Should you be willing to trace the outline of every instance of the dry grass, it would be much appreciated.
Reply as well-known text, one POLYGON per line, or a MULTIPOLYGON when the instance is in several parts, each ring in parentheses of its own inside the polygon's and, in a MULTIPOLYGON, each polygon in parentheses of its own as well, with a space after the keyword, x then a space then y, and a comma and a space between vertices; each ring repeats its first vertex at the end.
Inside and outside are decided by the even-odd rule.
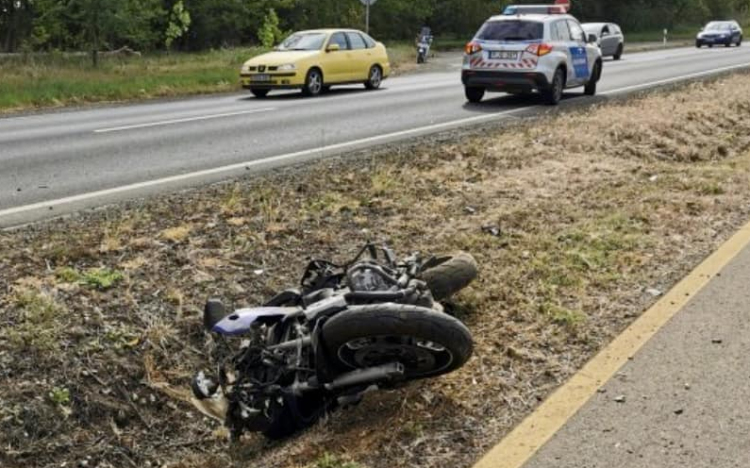
POLYGON ((646 288, 667 289, 750 216, 750 77, 736 76, 713 83, 689 85, 685 90, 548 117, 506 129, 496 129, 450 143, 398 149, 372 159, 308 166, 302 174, 217 186, 152 200, 138 208, 117 208, 0 234, 0 368, 5 379, 0 409, 0 463, 4 466, 43 466, 52 462, 105 461, 115 466, 155 464, 173 467, 226 466, 300 467, 353 466, 374 468, 467 466, 653 301, 646 288), (449 307, 470 326, 476 342, 476 353, 464 369, 442 378, 372 395, 356 408, 337 412, 301 436, 276 445, 251 436, 229 451, 213 424, 179 399, 192 371, 206 363, 211 349, 200 327, 200 307, 208 296, 221 296, 237 306, 258 303, 283 286, 295 285, 305 260, 312 256, 344 260, 367 238, 386 239, 400 252, 470 250, 482 265, 481 278, 449 307), (49 354, 20 353, 18 340, 9 339, 34 302, 47 311, 50 297, 62 313, 52 321, 58 352, 49 354), (94 271, 128 272, 109 289, 61 279, 94 271), (129 226, 117 249, 100 249, 119 219, 129 226), (163 240, 165 230, 187 225, 193 228, 177 242, 163 240), (62 399, 67 389, 69 404, 50 401, 50 391, 62 399), (29 291, 46 299, 23 299, 16 291, 29 291), (482 227, 489 225, 499 228, 497 237, 482 227), (70 415, 61 419, 62 406, 70 415))

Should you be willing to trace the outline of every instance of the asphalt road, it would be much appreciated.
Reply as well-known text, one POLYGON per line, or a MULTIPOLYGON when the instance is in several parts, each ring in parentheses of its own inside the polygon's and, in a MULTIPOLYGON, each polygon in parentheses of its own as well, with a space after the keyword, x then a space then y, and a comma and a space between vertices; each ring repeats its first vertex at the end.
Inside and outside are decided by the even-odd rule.
MULTIPOLYGON (((0 119, 0 227, 18 224, 77 209, 221 179, 259 169, 293 163, 457 127, 545 111, 538 99, 525 100, 495 93, 479 105, 466 104, 459 76, 460 63, 456 63, 451 71, 410 75, 387 80, 380 91, 366 92, 361 86, 342 88, 318 99, 303 99, 296 93, 276 94, 262 100, 239 94, 161 102, 85 109, 0 119)), ((750 47, 702 49, 686 48, 626 55, 621 62, 606 61, 599 94, 611 95, 649 88, 684 79, 697 78, 750 65, 750 47)), ((568 92, 569 102, 587 99, 577 90, 568 92)))
POLYGON ((730 263, 676 315, 558 432, 525 464, 523 468, 709 468, 744 468, 750 466, 750 420, 747 416, 750 411, 750 292, 747 287, 750 270, 750 246, 746 248, 730 263))

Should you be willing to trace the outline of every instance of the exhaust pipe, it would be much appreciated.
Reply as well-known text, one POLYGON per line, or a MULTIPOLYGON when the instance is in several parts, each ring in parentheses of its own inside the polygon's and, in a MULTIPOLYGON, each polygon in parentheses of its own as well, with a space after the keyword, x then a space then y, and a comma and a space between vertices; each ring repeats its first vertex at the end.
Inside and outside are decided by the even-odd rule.
POLYGON ((341 375, 334 379, 331 383, 325 384, 325 388, 330 391, 352 386, 365 384, 376 383, 384 380, 388 380, 395 377, 401 377, 404 373, 404 365, 398 362, 378 366, 355 370, 341 375))

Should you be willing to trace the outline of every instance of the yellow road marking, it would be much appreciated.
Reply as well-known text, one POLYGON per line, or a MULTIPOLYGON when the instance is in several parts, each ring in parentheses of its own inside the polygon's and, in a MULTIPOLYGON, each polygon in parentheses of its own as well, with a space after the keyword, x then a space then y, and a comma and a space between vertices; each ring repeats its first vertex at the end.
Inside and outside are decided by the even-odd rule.
POLYGON ((521 468, 596 392, 606 382, 662 327, 679 311, 715 276, 750 243, 750 224, 749 222, 641 316, 620 335, 547 399, 531 414, 475 464, 473 468, 521 468))

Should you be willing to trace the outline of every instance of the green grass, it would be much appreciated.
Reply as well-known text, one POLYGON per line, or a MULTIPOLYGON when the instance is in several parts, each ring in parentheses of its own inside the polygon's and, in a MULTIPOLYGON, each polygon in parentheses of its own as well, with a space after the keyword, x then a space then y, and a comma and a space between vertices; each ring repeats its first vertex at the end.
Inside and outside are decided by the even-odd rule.
POLYGON ((67 267, 63 267, 56 270, 55 275, 58 280, 67 283, 76 283, 87 286, 93 289, 104 290, 110 289, 118 283, 123 280, 124 276, 121 272, 112 270, 105 268, 99 268, 91 269, 83 273, 73 268, 67 267))
MULTIPOLYGON (((657 42, 663 41, 663 29, 651 31, 630 32, 624 31, 625 35, 626 43, 657 42)), ((695 39, 696 34, 700 31, 701 25, 681 25, 674 28, 668 32, 668 41, 686 41, 695 39)))
POLYGON ((50 107, 89 102, 116 101, 238 90, 237 76, 239 68, 245 60, 264 51, 257 48, 240 48, 228 50, 219 50, 201 53, 158 54, 125 58, 103 57, 99 68, 93 68, 87 55, 51 54, 5 57, 0 59, 0 111, 5 111, 39 107, 50 107))
POLYGON ((354 462, 343 460, 336 456, 332 455, 329 453, 325 453, 316 460, 312 466, 312 468, 362 468, 361 465, 354 462))

